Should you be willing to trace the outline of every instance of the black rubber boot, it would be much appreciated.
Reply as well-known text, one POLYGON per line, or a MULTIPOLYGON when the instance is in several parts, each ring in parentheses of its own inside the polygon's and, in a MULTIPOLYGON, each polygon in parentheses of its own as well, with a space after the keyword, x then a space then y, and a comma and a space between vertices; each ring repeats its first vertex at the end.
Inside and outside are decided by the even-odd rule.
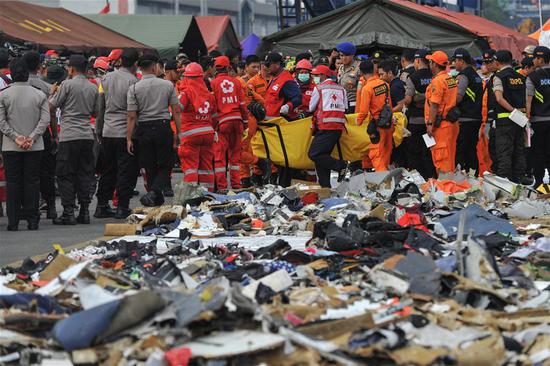
POLYGON ((115 217, 115 219, 125 219, 133 212, 128 208, 124 208, 119 206, 114 217, 115 217))
POLYGON ((54 219, 52 221, 54 225, 75 225, 77 224, 76 219, 74 215, 74 211, 73 207, 65 207, 62 215, 61 216, 54 219))
POLYGON ((144 195, 140 198, 140 202, 143 206, 148 207, 153 207, 157 206, 158 196, 157 198, 157 193, 153 191, 150 191, 144 195))
POLYGON ((76 219, 77 223, 84 224, 90 224, 90 218, 89 209, 89 205, 87 204, 81 204, 80 207, 80 209, 78 217, 76 219))
POLYGON ((115 215, 115 210, 112 209, 109 205, 110 204, 103 204, 99 205, 99 203, 95 210, 94 217, 97 218, 107 218, 114 217, 115 215))

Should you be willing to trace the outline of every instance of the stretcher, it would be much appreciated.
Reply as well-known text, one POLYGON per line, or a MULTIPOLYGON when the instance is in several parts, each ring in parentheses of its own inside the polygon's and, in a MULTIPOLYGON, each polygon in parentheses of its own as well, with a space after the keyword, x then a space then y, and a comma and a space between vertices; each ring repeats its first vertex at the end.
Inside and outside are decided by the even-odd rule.
MULTIPOLYGON (((309 148, 313 137, 311 129, 312 121, 310 117, 289 122, 283 117, 257 123, 258 129, 251 142, 254 155, 260 158, 268 159, 275 165, 297 169, 315 169, 315 165, 308 157, 309 148)), ((369 136, 366 132, 368 121, 364 122, 360 127, 356 125, 357 114, 346 115, 346 128, 332 154, 335 158, 353 162, 362 160, 368 151, 370 142, 369 136)), ((406 126, 407 120, 404 114, 395 112, 396 126, 393 137, 395 146, 399 146, 403 139, 403 130, 406 126)))

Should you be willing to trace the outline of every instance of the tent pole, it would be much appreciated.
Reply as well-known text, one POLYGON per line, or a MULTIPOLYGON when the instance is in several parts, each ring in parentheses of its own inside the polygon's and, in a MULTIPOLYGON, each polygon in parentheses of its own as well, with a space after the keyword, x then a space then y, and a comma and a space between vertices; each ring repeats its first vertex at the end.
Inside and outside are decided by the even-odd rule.
POLYGON ((538 0, 539 16, 540 28, 542 31, 543 25, 542 8, 541 0, 538 0))
POLYGON ((179 15, 179 0, 174 0, 174 11, 175 15, 179 15))

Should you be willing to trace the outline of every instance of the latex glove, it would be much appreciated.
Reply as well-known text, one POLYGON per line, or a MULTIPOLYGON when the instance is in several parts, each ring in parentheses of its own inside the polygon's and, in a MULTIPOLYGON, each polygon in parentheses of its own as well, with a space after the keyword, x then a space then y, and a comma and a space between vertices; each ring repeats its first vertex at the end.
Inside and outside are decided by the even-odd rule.
POLYGON ((218 139, 218 134, 219 133, 215 132, 214 137, 214 142, 218 142, 219 138, 218 139))
POLYGON ((287 115, 289 113, 290 109, 290 108, 288 104, 283 104, 285 105, 281 106, 280 111, 279 111, 281 115, 287 115))

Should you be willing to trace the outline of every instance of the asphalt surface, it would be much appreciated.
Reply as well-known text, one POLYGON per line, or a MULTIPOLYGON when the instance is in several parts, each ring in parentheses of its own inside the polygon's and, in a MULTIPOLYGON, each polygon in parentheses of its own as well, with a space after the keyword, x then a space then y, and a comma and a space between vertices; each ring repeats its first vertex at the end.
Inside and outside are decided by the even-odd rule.
MULTIPOLYGON (((27 230, 27 222, 22 220, 19 224, 19 231, 15 232, 10 232, 6 231, 7 223, 7 217, 0 217, 0 267, 30 257, 41 255, 53 251, 52 244, 59 244, 64 248, 78 244, 84 245, 88 242, 103 236, 105 223, 123 223, 125 220, 117 220, 113 218, 103 219, 98 219, 93 216, 97 202, 95 195, 93 201, 90 207, 91 223, 88 225, 78 224, 75 226, 63 226, 53 225, 51 220, 46 220, 44 211, 42 211, 39 231, 31 231, 27 230)), ((173 174, 172 179, 173 186, 178 182, 182 180, 182 174, 173 174)), ((140 177, 136 188, 142 195, 144 192, 143 181, 140 177)), ((131 201, 131 209, 139 205, 139 196, 135 196, 131 201)), ((56 204, 58 215, 62 213, 62 207, 58 196, 56 204)), ((171 198, 166 198, 167 203, 171 202, 171 198)))

